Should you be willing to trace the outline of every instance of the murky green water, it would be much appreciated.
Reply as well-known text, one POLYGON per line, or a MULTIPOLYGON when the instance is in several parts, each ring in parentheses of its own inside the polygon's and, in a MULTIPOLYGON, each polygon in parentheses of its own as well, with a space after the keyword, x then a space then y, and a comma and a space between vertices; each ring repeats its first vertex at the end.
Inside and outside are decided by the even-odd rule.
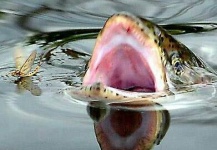
MULTIPOLYGON (((151 120, 157 116, 164 118, 161 123, 170 126, 159 144, 153 149, 166 150, 183 149, 212 150, 216 148, 217 129, 216 126, 217 121, 216 108, 217 104, 216 97, 216 88, 209 85, 196 93, 176 96, 170 99, 175 101, 161 106, 168 111, 169 116, 164 112, 150 112, 144 107, 125 109, 128 107, 115 107, 110 109, 110 115, 103 116, 107 113, 107 106, 103 106, 100 110, 94 109, 96 106, 91 109, 84 104, 74 101, 59 91, 74 86, 79 86, 81 83, 86 64, 90 57, 97 33, 104 23, 107 18, 114 13, 122 11, 128 11, 137 15, 150 19, 159 24, 164 25, 178 39, 200 56, 215 69, 217 69, 216 57, 217 37, 216 25, 217 21, 217 6, 216 1, 206 1, 200 0, 186 1, 188 0, 164 1, 92 1, 78 1, 72 0, 56 1, 39 1, 9 0, 5 1, 1 1, 0 10, 0 57, 1 61, 0 66, 1 74, 0 83, 0 149, 5 150, 33 150, 86 149, 91 150, 100 149, 94 130, 99 128, 107 130, 105 124, 110 126, 112 118, 118 118, 119 114, 125 114, 131 118, 135 116, 140 116, 142 121, 137 125, 141 127, 139 132, 149 131, 150 127, 145 126, 143 128, 144 121, 151 120), (6 76, 9 72, 15 69, 13 57, 14 49, 19 46, 28 57, 32 50, 37 50, 38 54, 46 53, 45 58, 39 73, 28 80, 18 82, 16 77, 6 76), (185 23, 194 23, 191 26, 185 23), (99 121, 94 123, 93 119, 99 121), (178 24, 170 26, 168 24, 178 24), (27 84, 32 86, 22 86, 27 84)), ((123 122, 117 122, 118 125, 129 122, 137 122, 134 120, 123 119, 123 122)), ((118 145, 122 145, 121 140, 115 137, 114 140, 119 141, 118 145)), ((167 129, 167 126, 161 126, 162 131, 167 129)), ((127 137, 126 133, 119 133, 123 137, 127 137)), ((133 129, 127 134, 131 134, 134 130, 133 129)), ((153 123, 149 126, 157 125, 153 123)), ((154 143, 159 143, 159 139, 154 143)), ((126 148, 130 149, 129 144, 126 148)), ((36 63, 39 60, 37 56, 36 63)))

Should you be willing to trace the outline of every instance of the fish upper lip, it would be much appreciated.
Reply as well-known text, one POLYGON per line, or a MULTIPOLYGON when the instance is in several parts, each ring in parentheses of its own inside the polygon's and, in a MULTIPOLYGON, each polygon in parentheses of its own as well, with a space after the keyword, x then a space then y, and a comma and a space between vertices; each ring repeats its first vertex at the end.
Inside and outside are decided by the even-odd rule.
MULTIPOLYGON (((102 38, 97 40, 91 60, 89 68, 85 76, 83 81, 83 85, 89 85, 94 83, 95 82, 101 82, 107 85, 109 81, 106 84, 106 76, 101 77, 100 74, 97 79, 97 77, 93 77, 93 75, 89 75, 94 73, 104 60, 108 54, 109 53, 114 49, 119 46, 125 44, 130 46, 135 50, 134 52, 142 56, 145 60, 148 65, 150 72, 155 84, 153 88, 156 89, 153 91, 160 91, 164 90, 165 86, 165 82, 163 78, 164 78, 165 74, 161 60, 159 52, 159 48, 158 46, 150 36, 149 38, 149 33, 146 34, 142 32, 139 26, 135 26, 135 22, 131 19, 123 18, 123 22, 115 20, 117 22, 112 23, 108 21, 110 23, 108 27, 105 25, 106 29, 102 32, 102 38), (115 33, 111 33, 114 29, 115 33), (105 30, 108 28, 109 28, 109 30, 105 30), (130 30, 130 32, 127 31, 130 30), (125 24, 122 23, 124 22, 125 24)), ((143 63, 141 66, 146 67, 143 63)), ((144 77, 144 80, 146 80, 146 77, 144 77)), ((131 87, 125 87, 127 88, 125 89, 129 88, 131 87)), ((136 85, 131 85, 135 86, 136 89, 136 85)), ((140 84, 138 87, 141 86, 140 84)))

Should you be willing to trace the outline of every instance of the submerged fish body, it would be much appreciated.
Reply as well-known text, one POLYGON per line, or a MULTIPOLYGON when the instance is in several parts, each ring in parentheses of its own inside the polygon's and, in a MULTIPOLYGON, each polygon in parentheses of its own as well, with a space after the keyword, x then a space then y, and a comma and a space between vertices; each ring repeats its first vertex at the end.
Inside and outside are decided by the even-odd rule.
POLYGON ((83 85, 81 89, 68 92, 74 98, 84 97, 88 98, 89 97, 96 99, 107 99, 118 100, 126 98, 134 99, 149 98, 156 98, 167 95, 171 91, 187 85, 191 85, 215 82, 217 78, 215 71, 204 62, 184 45, 175 39, 162 28, 152 22, 145 19, 141 19, 129 13, 118 13, 110 17, 106 22, 103 28, 98 35, 91 59, 90 59, 86 73, 83 80, 83 85))

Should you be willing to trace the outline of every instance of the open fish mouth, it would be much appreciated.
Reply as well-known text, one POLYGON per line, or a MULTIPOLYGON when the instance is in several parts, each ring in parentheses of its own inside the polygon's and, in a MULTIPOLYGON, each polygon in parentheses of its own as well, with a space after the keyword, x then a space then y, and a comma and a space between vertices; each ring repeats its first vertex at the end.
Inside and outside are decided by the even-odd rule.
POLYGON ((165 77, 165 72, 161 60, 160 48, 157 43, 159 40, 155 37, 153 28, 149 28, 143 25, 143 23, 137 18, 131 15, 123 14, 118 14, 112 16, 106 23, 103 29, 99 35, 96 42, 92 57, 89 64, 89 67, 84 77, 83 81, 83 85, 85 86, 93 84, 99 82, 107 86, 115 88, 129 91, 146 92, 153 92, 160 91, 164 90, 166 86, 165 77))
POLYGON ((145 19, 141 20, 135 16, 124 12, 113 15, 107 21, 97 37, 92 56, 88 64, 88 68, 84 77, 82 86, 78 89, 67 90, 66 93, 75 99, 85 101, 98 100, 116 102, 125 101, 148 100, 148 101, 162 97, 166 100, 165 97, 169 95, 192 91, 194 88, 188 87, 189 85, 204 84, 211 83, 217 81, 217 76, 216 72, 185 46, 174 38, 163 29, 157 25, 145 19))

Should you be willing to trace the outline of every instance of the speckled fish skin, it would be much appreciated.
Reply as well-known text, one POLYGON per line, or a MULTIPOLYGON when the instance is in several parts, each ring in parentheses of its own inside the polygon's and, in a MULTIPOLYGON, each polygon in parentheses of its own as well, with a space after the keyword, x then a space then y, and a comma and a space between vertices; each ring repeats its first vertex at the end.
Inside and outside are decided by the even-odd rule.
MULTIPOLYGON (((88 75, 93 63, 98 60, 98 55, 97 54, 99 50, 98 46, 102 39, 106 30, 109 30, 110 26, 116 21, 123 22, 123 24, 129 24, 133 27, 137 28, 137 33, 140 28, 140 34, 145 37, 147 37, 148 43, 153 47, 155 47, 157 59, 159 64, 160 61, 161 65, 157 65, 158 68, 155 68, 162 77, 160 82, 162 85, 162 91, 168 91, 171 87, 176 89, 178 87, 185 85, 191 85, 205 83, 215 82, 217 80, 215 71, 204 62, 184 45, 173 37, 165 30, 159 26, 148 20, 144 19, 141 20, 137 17, 129 13, 122 12, 122 13, 115 14, 108 19, 98 36, 96 42, 92 57, 88 65, 88 69, 84 78, 84 82, 89 79, 88 75)), ((104 84, 96 82, 96 84, 83 84, 84 87, 77 91, 71 91, 70 95, 77 97, 81 96, 88 97, 92 97, 100 99, 118 99, 127 98, 129 91, 125 91, 111 88, 104 84), (120 96, 118 98, 114 98, 114 95, 120 96), (111 98, 107 93, 112 93, 111 98), (105 92, 98 92, 100 91, 107 91, 105 92), (119 94, 113 94, 118 92, 119 94)), ((165 96, 165 92, 156 95, 155 99, 159 96, 165 96)), ((140 98, 144 96, 137 96, 136 92, 130 92, 130 93, 134 93, 135 98, 138 97, 140 98)), ((145 41, 142 38, 141 41, 145 41)))

